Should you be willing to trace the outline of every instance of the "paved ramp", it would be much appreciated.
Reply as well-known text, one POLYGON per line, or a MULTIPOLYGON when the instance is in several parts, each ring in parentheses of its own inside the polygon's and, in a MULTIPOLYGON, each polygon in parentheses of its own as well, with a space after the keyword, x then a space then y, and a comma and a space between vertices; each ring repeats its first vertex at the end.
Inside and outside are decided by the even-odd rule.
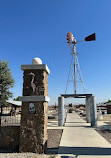
POLYGON ((81 118, 75 113, 68 113, 66 121, 65 126, 61 140, 59 150, 59 156, 57 157, 66 158, 67 156, 71 158, 73 157, 82 158, 103 158, 109 157, 111 158, 111 144, 108 142, 99 134, 92 128, 91 128, 89 124, 88 124, 81 118))

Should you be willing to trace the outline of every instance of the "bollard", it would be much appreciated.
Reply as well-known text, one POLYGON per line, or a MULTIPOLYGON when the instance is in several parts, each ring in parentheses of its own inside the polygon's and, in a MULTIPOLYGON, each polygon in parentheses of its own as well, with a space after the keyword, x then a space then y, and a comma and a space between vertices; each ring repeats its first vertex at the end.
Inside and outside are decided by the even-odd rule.
POLYGON ((64 123, 65 125, 66 117, 66 108, 64 104, 64 123))
POLYGON ((91 108, 90 114, 91 112, 91 127, 96 127, 97 125, 97 113, 96 100, 95 96, 91 96, 89 99, 91 107, 90 110, 91 108))
POLYGON ((58 97, 58 126, 63 126, 64 124, 65 118, 64 105, 64 97, 60 97, 62 96, 58 97))
POLYGON ((90 109, 89 99, 87 97, 86 99, 86 119, 87 123, 90 123, 91 122, 90 109))

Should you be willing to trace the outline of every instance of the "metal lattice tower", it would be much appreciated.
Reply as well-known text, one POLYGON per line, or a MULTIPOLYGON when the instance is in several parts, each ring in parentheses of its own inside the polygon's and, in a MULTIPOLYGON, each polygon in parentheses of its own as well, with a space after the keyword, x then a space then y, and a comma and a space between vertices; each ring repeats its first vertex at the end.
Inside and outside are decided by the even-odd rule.
POLYGON ((66 94, 69 82, 71 81, 73 82, 74 92, 74 94, 77 94, 77 86, 78 82, 82 82, 80 83, 82 84, 85 94, 86 92, 83 81, 81 72, 78 59, 77 56, 78 53, 76 53, 76 44, 83 41, 91 41, 96 40, 95 33, 92 34, 88 36, 83 40, 79 41, 76 42, 76 39, 74 38, 72 33, 70 32, 68 32, 67 35, 67 43, 69 43, 68 46, 70 47, 71 51, 72 58, 71 61, 69 73, 66 86, 65 94, 66 94), (72 80, 71 79, 72 76, 72 80))
POLYGON ((74 92, 74 94, 77 94, 77 88, 78 82, 81 82, 83 88, 85 93, 86 93, 86 91, 83 81, 81 72, 79 63, 77 55, 79 53, 76 53, 76 44, 72 44, 74 45, 69 45, 71 50, 71 54, 72 56, 71 61, 70 68, 67 81, 66 87, 65 94, 67 93, 67 89, 68 89, 69 82, 73 82, 74 92))

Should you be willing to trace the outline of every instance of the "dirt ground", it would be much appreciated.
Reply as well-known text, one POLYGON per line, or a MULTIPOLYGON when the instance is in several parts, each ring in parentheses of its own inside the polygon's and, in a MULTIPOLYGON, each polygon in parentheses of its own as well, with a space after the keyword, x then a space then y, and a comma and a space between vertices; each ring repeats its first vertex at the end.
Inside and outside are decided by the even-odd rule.
POLYGON ((48 129, 48 148, 58 148, 59 146, 62 134, 62 131, 64 130, 60 129, 48 129))
POLYGON ((56 156, 57 155, 53 154, 53 151, 50 150, 49 152, 49 149, 56 149, 56 152, 54 151, 56 153, 57 153, 59 146, 62 134, 62 131, 64 130, 58 129, 48 129, 48 143, 47 145, 48 149, 46 154, 42 154, 30 153, 16 153, 16 152, 14 153, 10 151, 0 151, 0 158, 55 158, 56 156), (7 152, 11 152, 12 153, 7 153, 7 152))
POLYGON ((111 130, 95 130, 104 138, 111 144, 111 130))
POLYGON ((111 125, 111 122, 105 122, 106 124, 111 125))
POLYGON ((49 155, 43 154, 29 153, 0 153, 0 158, 54 158, 57 156, 55 155, 49 155))

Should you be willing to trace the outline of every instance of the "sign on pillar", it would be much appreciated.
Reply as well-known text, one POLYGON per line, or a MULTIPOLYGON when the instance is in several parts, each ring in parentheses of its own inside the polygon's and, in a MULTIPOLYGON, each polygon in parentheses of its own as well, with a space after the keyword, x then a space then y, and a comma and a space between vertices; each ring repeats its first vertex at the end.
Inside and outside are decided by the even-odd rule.
POLYGON ((49 98, 48 95, 48 75, 50 72, 47 66, 48 65, 42 64, 42 63, 41 59, 37 58, 34 58, 32 64, 33 65, 21 65, 21 69, 24 71, 23 82, 23 95, 20 99, 22 102, 21 122, 20 133, 20 141, 19 152, 29 152, 40 153, 44 153, 44 151, 47 146, 47 133, 48 105, 49 98))

